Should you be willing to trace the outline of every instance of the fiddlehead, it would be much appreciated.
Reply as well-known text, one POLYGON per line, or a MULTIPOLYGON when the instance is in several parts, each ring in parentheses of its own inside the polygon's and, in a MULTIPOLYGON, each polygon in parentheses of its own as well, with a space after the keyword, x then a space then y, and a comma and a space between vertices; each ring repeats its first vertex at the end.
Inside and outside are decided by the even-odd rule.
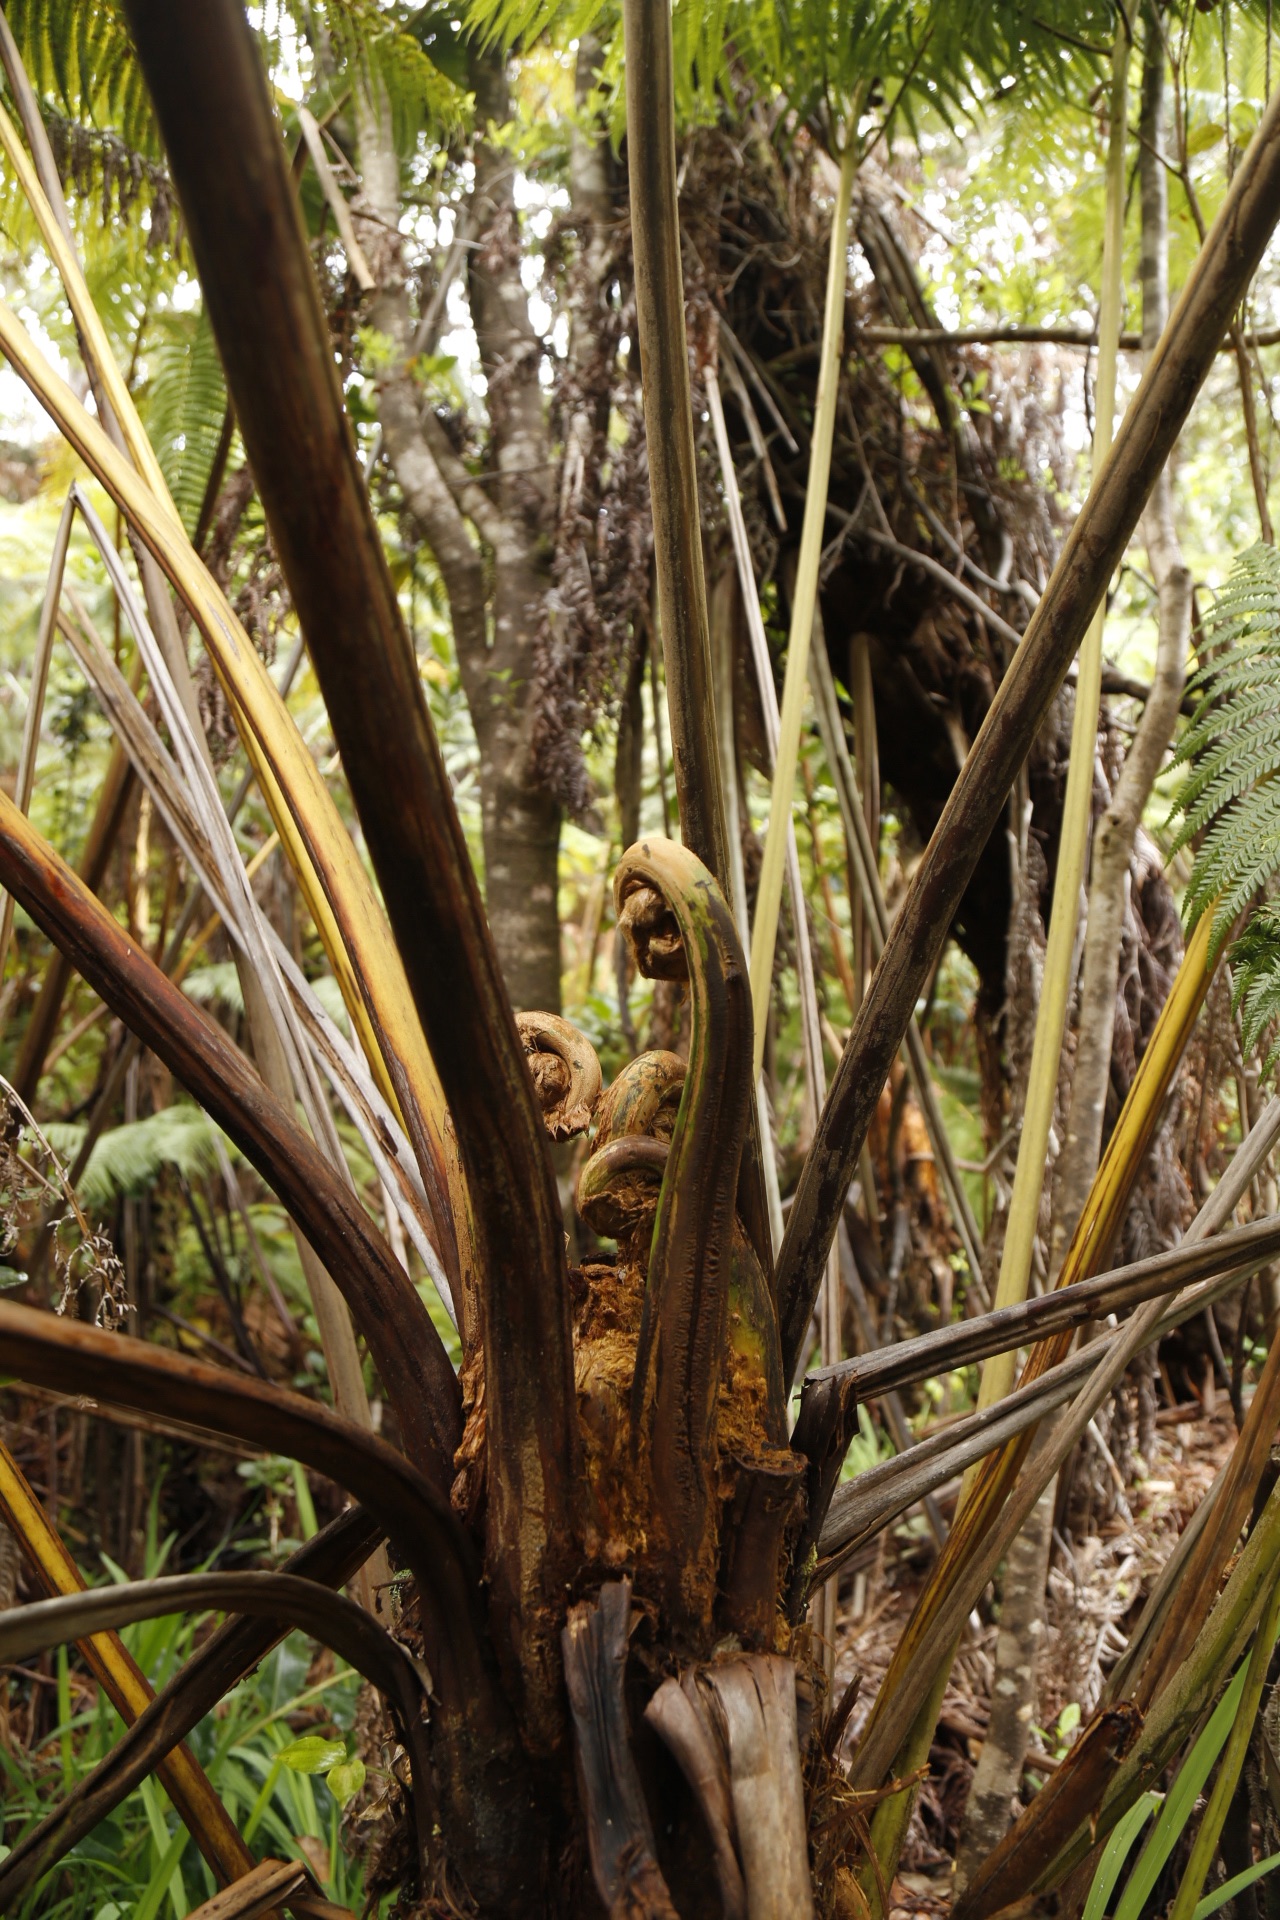
POLYGON ((534 1085, 535 1095, 547 1133, 553 1141, 564 1141, 586 1131, 601 1092, 602 1078, 599 1060, 592 1045, 576 1027, 558 1015, 541 1012, 524 1012, 516 1014, 516 1023, 534 1085))
POLYGON ((649 978, 688 979, 691 1019, 689 1058, 655 1211, 631 1400, 632 1449, 647 1441, 651 1476, 651 1518, 654 1535, 685 1543, 667 1603, 689 1625, 708 1619, 715 1578, 716 1403, 726 1359, 737 1181, 750 1104, 752 1016, 745 960, 731 913, 709 871, 689 851, 657 838, 639 843, 625 854, 614 879, 618 920, 631 942, 639 970, 649 978))

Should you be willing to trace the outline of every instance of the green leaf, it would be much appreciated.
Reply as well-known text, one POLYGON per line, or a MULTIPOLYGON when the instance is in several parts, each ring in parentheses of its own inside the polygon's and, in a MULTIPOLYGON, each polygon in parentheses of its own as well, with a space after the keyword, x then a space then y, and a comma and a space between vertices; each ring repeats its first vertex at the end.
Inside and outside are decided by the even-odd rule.
POLYGON ((1240 1892, 1252 1885, 1280 1865, 1280 1853, 1276 1853, 1236 1875, 1199 1902, 1194 1910, 1193 1920, 1206 1920, 1240 1892))
MULTIPOLYGON (((217 1170, 217 1128, 203 1110, 187 1102, 180 1102, 137 1121, 128 1122, 100 1136, 77 1186, 81 1201, 91 1212, 111 1208, 121 1195, 137 1195, 153 1185, 165 1167, 172 1167, 191 1181, 200 1179, 217 1170)), ((54 1124, 48 1136, 57 1153, 67 1162, 73 1161, 85 1134, 83 1125, 54 1124)))
POLYGON ((305 1469, 300 1461, 294 1460, 290 1464, 295 1497, 303 1540, 310 1541, 320 1531, 305 1469))
POLYGON ((1117 1824, 1107 1841, 1092 1883, 1082 1920, 1102 1920, 1110 1897, 1123 1866, 1144 1824, 1161 1800, 1161 1795, 1152 1790, 1142 1795, 1117 1824))
POLYGON ((1188 156, 1194 156, 1211 149, 1223 139, 1225 130, 1222 125, 1215 123, 1208 123, 1197 128, 1188 135, 1186 144, 1188 156))
POLYGON ((316 1735, 305 1735, 281 1749, 277 1757, 280 1762, 294 1771, 305 1774, 326 1773, 346 1759, 345 1743, 316 1735))
POLYGON ((1192 1815, 1198 1797, 1224 1745, 1241 1700, 1248 1668, 1248 1660, 1242 1663, 1177 1775, 1117 1908, 1114 1920, 1142 1920, 1158 1877, 1192 1815))
POLYGON ((326 1783, 340 1806, 344 1806, 363 1786, 366 1775, 365 1763, 357 1756, 350 1756, 330 1768, 326 1775, 326 1783))
POLYGON ((132 1920, 154 1920, 167 1893, 173 1893, 175 1910, 185 1912, 185 1895, 180 1895, 181 1882, 174 1880, 179 1871, 181 1859, 190 1839, 185 1827, 180 1823, 162 1853, 142 1896, 133 1911, 132 1920), (177 1904, 181 1896, 182 1905, 177 1904))
POLYGON ((193 324, 189 315, 168 316, 169 336, 155 353, 153 376, 146 409, 146 426, 179 514, 189 534, 195 529, 224 423, 227 403, 221 363, 206 309, 201 309, 193 324))
POLYGON ((1169 821, 1179 821, 1172 853, 1203 835, 1183 905, 1189 927, 1208 911, 1213 917, 1212 953, 1216 956, 1239 914, 1263 893, 1265 903, 1254 912, 1232 950, 1233 1010, 1240 1015, 1246 1050, 1265 1053, 1264 1073, 1270 1073, 1278 1054, 1274 1043, 1267 1053, 1266 1038, 1280 1033, 1280 913, 1264 897, 1280 872, 1280 583, 1280 555, 1259 543, 1239 556, 1198 645, 1203 663, 1190 682, 1199 702, 1174 755, 1174 765, 1187 770, 1172 804, 1169 821))

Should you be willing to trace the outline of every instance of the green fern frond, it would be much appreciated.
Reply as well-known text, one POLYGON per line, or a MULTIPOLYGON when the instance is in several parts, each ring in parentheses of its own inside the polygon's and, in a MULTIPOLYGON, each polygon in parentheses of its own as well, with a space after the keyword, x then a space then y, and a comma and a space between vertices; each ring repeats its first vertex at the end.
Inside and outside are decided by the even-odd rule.
POLYGON ((1245 794, 1215 822, 1199 851, 1184 903, 1184 911, 1191 926, 1209 909, 1214 915, 1210 955, 1218 954, 1237 916, 1280 870, 1280 786, 1269 782, 1245 794))
POLYGON ((133 49, 120 0, 7 0, 6 15, 36 93, 56 102, 72 119, 99 127, 112 127, 131 148, 151 157, 158 157, 159 145, 147 91, 133 49))
POLYGON ((374 0, 332 0, 325 11, 330 57, 344 71, 375 95, 384 95, 390 109, 393 137, 398 153, 407 154, 424 126, 440 137, 450 135, 463 124, 467 100, 466 92, 432 55, 438 40, 421 32, 421 22, 406 15, 397 19, 374 0))
POLYGON ((193 326, 189 316, 176 316, 168 338, 155 350, 145 412, 148 432, 181 519, 189 534, 194 534, 226 414, 226 394, 222 368, 207 310, 202 308, 193 326))
POLYGON ((183 984, 183 991, 197 1004, 208 1007, 215 1006, 235 1015, 244 1015, 243 995, 239 974, 234 961, 228 961, 210 963, 189 973, 183 984))
MULTIPOLYGON (((830 110, 838 120, 856 103, 864 107, 874 88, 913 131, 928 118, 954 127, 1015 88, 1022 104, 1083 98, 1097 77, 1100 62, 1077 50, 1064 60, 1064 34, 1078 47, 1109 47, 1116 15, 1106 0, 888 0, 686 0, 675 0, 671 19, 677 116, 682 123, 705 119, 734 95, 725 83, 731 61, 764 91, 781 93, 801 119, 830 110)), ((482 43, 527 46, 544 34, 564 45, 592 30, 603 44, 602 85, 611 102, 608 119, 620 131, 615 92, 621 88, 621 36, 617 6, 601 0, 466 0, 461 15, 482 43)))
MULTIPOLYGON (((1201 698, 1173 758, 1185 772, 1170 809, 1169 823, 1181 822, 1172 845, 1175 852, 1203 834, 1183 904, 1189 928, 1207 911, 1213 914, 1212 954, 1217 954, 1242 910, 1280 874, 1280 623, 1280 554, 1260 542, 1241 555, 1220 595, 1201 641, 1202 663, 1190 682, 1201 698)), ((1262 1008, 1270 1003, 1263 956, 1267 949, 1264 915, 1256 913, 1241 940, 1246 942, 1241 1004, 1262 1008)))
POLYGON ((1268 1076, 1280 1057, 1280 905, 1270 903, 1257 910, 1232 949, 1232 1011, 1240 1016, 1243 1049, 1247 1053, 1261 1051, 1262 1043, 1270 1036, 1261 1071, 1268 1076))
MULTIPOLYGON (((88 1212, 102 1212, 113 1206, 118 1198, 137 1195, 155 1184, 164 1170, 170 1167, 189 1180, 199 1180, 216 1171, 218 1164, 216 1145, 219 1135, 214 1123, 202 1109, 190 1104, 178 1104, 104 1133, 96 1142, 76 1190, 88 1212)), ((84 1126, 52 1123, 45 1129, 56 1152, 68 1164, 75 1158, 84 1136, 84 1126)))
POLYGON ((1270 696, 1272 712, 1239 722, 1236 702, 1232 703, 1232 728, 1228 739, 1219 740, 1216 727, 1205 739, 1205 753, 1179 793, 1178 808, 1185 818, 1172 850, 1177 852, 1250 787, 1280 769, 1280 719, 1274 689, 1270 696))

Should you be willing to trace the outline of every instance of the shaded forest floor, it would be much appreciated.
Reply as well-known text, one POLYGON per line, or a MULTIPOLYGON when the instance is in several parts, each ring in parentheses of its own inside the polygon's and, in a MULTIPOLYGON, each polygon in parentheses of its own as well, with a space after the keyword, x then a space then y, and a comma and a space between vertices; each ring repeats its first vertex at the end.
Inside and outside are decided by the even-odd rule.
MULTIPOLYGON (((1094 1530, 1079 1538, 1056 1525, 1050 1564, 1035 1718, 1023 1777, 1026 1799, 1054 1766, 1092 1710, 1161 1567, 1234 1446, 1236 1428, 1226 1394, 1209 1389, 1198 1403, 1162 1407, 1157 1415, 1156 1444, 1144 1476, 1118 1490, 1108 1473, 1115 1508, 1094 1530)), ((950 1912, 954 1863, 974 1767, 987 1725, 999 1615, 989 1592, 969 1623, 944 1700, 926 1781, 917 1802, 892 1895, 891 1920, 908 1920, 950 1912)), ((860 1675, 859 1691, 845 1737, 846 1748, 856 1741, 931 1563, 934 1549, 919 1510, 880 1537, 861 1563, 841 1576, 834 1698, 860 1675)), ((955 1488, 941 1504, 948 1521, 954 1512, 955 1488)))

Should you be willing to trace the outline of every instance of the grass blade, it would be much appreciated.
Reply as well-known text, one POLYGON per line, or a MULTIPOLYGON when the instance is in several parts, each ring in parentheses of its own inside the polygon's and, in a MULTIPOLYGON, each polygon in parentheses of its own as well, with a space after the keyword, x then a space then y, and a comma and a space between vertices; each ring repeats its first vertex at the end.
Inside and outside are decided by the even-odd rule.
MULTIPOLYGON (((181 1611, 212 1610, 262 1616, 298 1627, 339 1655, 382 1693, 398 1720, 400 1737, 409 1755, 416 1790, 412 1791, 421 1867, 426 1867, 432 1829, 431 1792, 432 1763, 425 1722, 423 1682, 407 1653, 361 1606, 313 1581, 282 1573, 243 1571, 170 1576, 121 1584, 30 1604, 0 1618, 0 1659, 16 1662, 72 1639, 181 1611)), ((178 1852, 160 1884, 164 1886, 188 1839, 180 1828, 178 1852)))
MULTIPOLYGON (((178 1747, 159 1762, 159 1774, 184 1824, 215 1871, 224 1879, 234 1879, 252 1863, 252 1858, 204 1772, 186 1747, 178 1747)), ((0 1514, 23 1545, 44 1589, 52 1595, 73 1595, 85 1590, 80 1572, 8 1450, 0 1442, 0 1514)), ((80 1648, 91 1670, 126 1723, 135 1723, 154 1697, 147 1681, 114 1631, 87 1638, 80 1648)))
POLYGON ((1246 1678, 1246 1667, 1242 1665, 1226 1690, 1175 1779, 1117 1907, 1114 1920, 1141 1920, 1158 1878, 1192 1814, 1198 1798, 1226 1740, 1238 1712, 1246 1678))
POLYGON ((1118 1824, 1108 1841, 1093 1880, 1083 1914, 1083 1920, 1104 1920, 1109 1899, 1130 1852, 1148 1818, 1161 1802, 1161 1795, 1152 1791, 1143 1795, 1118 1824))
MULTIPOLYGON (((275 1622, 242 1618, 223 1625, 150 1701, 103 1760, 77 1783, 66 1797, 17 1843, 0 1865, 0 1911, 10 1911, 28 1887, 50 1870, 168 1756, 228 1690, 264 1657, 280 1637, 275 1622)), ((381 1530, 360 1507, 352 1507, 285 1563, 283 1571, 334 1586, 345 1584, 382 1537, 381 1530)))
POLYGON ((1213 1892, 1198 1903, 1194 1911, 1193 1920, 1206 1920, 1239 1894, 1280 1866, 1280 1853, 1275 1853, 1229 1879, 1213 1892))

